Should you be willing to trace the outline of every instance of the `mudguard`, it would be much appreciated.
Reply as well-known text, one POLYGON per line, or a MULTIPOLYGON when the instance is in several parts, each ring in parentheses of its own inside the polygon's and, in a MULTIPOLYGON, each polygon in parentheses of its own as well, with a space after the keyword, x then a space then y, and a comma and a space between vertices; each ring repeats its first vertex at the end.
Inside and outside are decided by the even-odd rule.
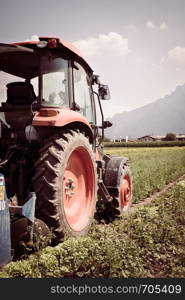
POLYGON ((35 113, 32 124, 34 126, 52 126, 61 127, 74 122, 80 122, 87 126, 92 130, 90 125, 89 123, 84 116, 77 112, 70 109, 62 108, 56 108, 42 107, 39 111, 35 113))
POLYGON ((106 164, 105 172, 104 177, 104 183, 107 188, 115 188, 119 187, 120 183, 120 179, 122 174, 122 170, 125 164, 126 166, 128 159, 127 157, 110 157, 110 158, 106 164))
POLYGON ((10 217, 8 203, 8 199, 6 193, 4 175, 2 174, 0 174, 0 267, 11 261, 11 247, 10 228, 10 217))
POLYGON ((72 125, 73 123, 74 128, 83 128, 83 131, 85 131, 89 137, 91 143, 93 143, 93 132, 90 124, 84 116, 80 113, 72 110, 68 108, 57 108, 47 107, 43 107, 39 110, 41 111, 36 112, 33 118, 32 125, 38 127, 63 127, 67 125, 72 125))

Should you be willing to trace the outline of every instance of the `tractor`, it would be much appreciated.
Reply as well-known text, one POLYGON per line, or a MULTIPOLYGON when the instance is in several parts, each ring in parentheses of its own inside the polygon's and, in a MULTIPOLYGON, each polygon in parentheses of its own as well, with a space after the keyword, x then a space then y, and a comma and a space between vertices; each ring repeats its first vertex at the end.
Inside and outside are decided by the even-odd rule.
POLYGON ((101 100, 110 100, 110 94, 108 86, 101 83, 98 75, 96 75, 75 46, 59 38, 41 37, 36 41, 25 42, 10 44, 0 44, 0 189, 0 266, 12 257, 10 250, 18 251, 21 238, 25 241, 29 234, 29 242, 34 231, 42 228, 41 232, 45 235, 48 228, 52 233, 52 241, 56 244, 68 237, 77 237, 86 235, 94 218, 104 219, 108 222, 127 212, 131 204, 132 194, 132 179, 127 157, 112 157, 104 153, 103 145, 104 129, 112 125, 109 121, 105 121, 102 108, 101 100), (101 116, 101 124, 97 124, 97 109, 101 116), (7 238, 11 232, 11 241, 7 238), (7 250, 9 254, 7 259, 7 250))

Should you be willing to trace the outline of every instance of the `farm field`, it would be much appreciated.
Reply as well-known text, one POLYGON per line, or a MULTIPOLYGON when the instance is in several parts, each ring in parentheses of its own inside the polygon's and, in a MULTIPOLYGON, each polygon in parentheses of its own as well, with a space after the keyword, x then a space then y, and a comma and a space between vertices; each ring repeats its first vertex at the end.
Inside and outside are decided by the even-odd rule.
POLYGON ((133 177, 133 203, 136 203, 142 200, 156 192, 162 189, 169 183, 173 181, 185 173, 185 147, 181 147, 149 148, 120 148, 105 148, 105 153, 111 154, 113 156, 125 156, 129 158, 129 164, 131 168, 133 177))
MULTIPOLYGON (((104 225, 95 223, 93 224, 88 236, 76 239, 71 238, 54 247, 48 247, 31 256, 26 259, 8 264, 0 274, 0 278, 7 277, 31 277, 35 278, 54 277, 117 277, 185 277, 185 255, 184 251, 185 245, 185 179, 177 180, 176 184, 165 192, 164 194, 157 197, 149 205, 140 207, 131 214, 126 215, 112 223, 104 225)), ((106 148, 105 152, 115 155, 123 155, 129 157, 133 175, 134 189, 134 202, 137 203, 148 196, 161 189, 168 183, 175 180, 185 173, 185 148, 173 147, 175 148, 144 148, 130 149, 106 148)))

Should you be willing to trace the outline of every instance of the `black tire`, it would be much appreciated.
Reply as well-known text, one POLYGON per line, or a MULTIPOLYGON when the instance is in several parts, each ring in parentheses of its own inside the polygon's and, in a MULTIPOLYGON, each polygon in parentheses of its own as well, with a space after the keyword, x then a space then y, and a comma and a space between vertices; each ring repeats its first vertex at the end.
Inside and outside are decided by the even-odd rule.
POLYGON ((98 221, 109 223, 113 221, 123 215, 130 211, 129 210, 129 209, 132 203, 132 178, 131 171, 128 165, 124 164, 123 169, 122 167, 121 175, 119 179, 119 184, 118 186, 114 188, 108 189, 109 193, 112 197, 112 201, 104 203, 102 199, 100 198, 97 204, 97 207, 95 217, 98 221), (129 187, 130 189, 129 193, 129 197, 127 205, 124 208, 121 204, 121 193, 120 189, 124 178, 126 178, 129 182, 129 187))
POLYGON ((96 168, 92 146, 89 142, 88 138, 80 132, 70 130, 70 131, 54 138, 46 143, 46 144, 40 151, 40 158, 36 164, 36 174, 33 179, 35 192, 37 197, 36 204, 36 217, 42 220, 52 229, 55 236, 55 241, 60 242, 66 237, 74 236, 75 237, 85 235, 88 231, 94 217, 96 203, 97 185, 96 168), (70 173, 70 171, 75 173, 75 176, 84 180, 84 185, 82 180, 78 179, 77 183, 77 187, 74 187, 64 175, 70 173), (76 203, 78 216, 71 216, 68 212, 68 205, 71 212, 76 203), (76 169, 73 172, 73 158, 82 175, 78 176, 76 169), (81 212, 80 200, 84 206, 84 211, 81 212), (79 225, 80 223, 80 219, 84 219, 84 224, 79 225), (83 189, 81 197, 80 190, 81 184, 83 189), (80 167, 80 162, 84 166, 80 167), (84 199, 86 195, 88 199, 84 199), (66 199, 70 201, 66 203, 66 199))
POLYGON ((129 210, 132 203, 132 176, 131 171, 128 165, 124 165, 120 179, 120 184, 118 188, 118 189, 110 191, 110 193, 113 198, 113 205, 116 209, 117 215, 122 216, 120 215, 126 214, 129 210), (129 185, 128 197, 127 204, 126 202, 123 206, 122 203, 120 202, 122 202, 120 198, 121 198, 121 193, 120 188, 121 190, 121 185, 123 182, 123 180, 127 181, 128 187, 129 185))

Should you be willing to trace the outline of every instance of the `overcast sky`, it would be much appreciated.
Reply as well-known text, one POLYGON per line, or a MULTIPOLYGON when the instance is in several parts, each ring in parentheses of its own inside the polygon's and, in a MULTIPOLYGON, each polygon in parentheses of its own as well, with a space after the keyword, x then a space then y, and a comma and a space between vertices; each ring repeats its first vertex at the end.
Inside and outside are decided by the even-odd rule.
POLYGON ((108 84, 111 92, 111 101, 104 104, 106 117, 122 111, 129 110, 142 106, 166 95, 173 91, 177 85, 185 84, 185 0, 63 0, 0 0, 0 42, 5 43, 23 41, 31 38, 35 35, 42 36, 58 36, 76 44, 90 64, 94 71, 101 76, 102 83, 108 84))

